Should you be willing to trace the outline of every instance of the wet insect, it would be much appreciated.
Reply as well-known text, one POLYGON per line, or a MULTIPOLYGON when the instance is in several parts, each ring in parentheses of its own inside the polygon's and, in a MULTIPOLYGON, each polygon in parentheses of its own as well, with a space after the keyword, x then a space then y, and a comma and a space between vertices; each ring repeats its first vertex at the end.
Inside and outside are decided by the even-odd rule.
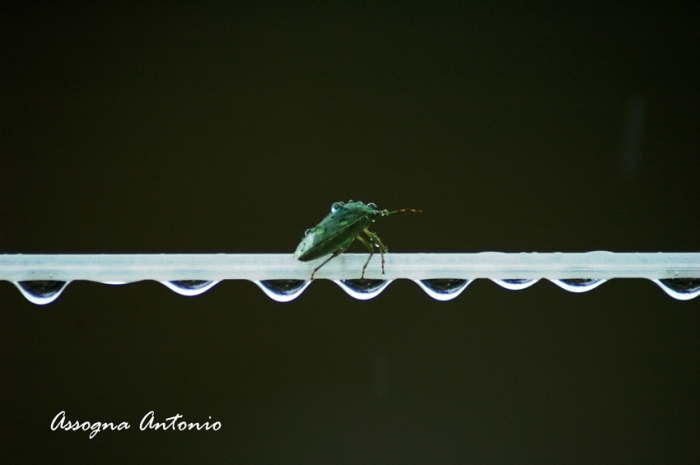
POLYGON ((330 257, 314 269, 310 278, 312 281, 317 271, 332 259, 345 252, 353 241, 357 239, 365 246, 370 253, 367 261, 362 269, 361 279, 364 279, 364 273, 374 253, 375 246, 380 251, 382 263, 382 274, 384 274, 384 255, 388 250, 375 233, 369 231, 369 225, 377 218, 400 212, 421 212, 421 210, 407 209, 392 211, 378 209, 374 203, 365 204, 359 201, 355 202, 351 200, 347 203, 337 202, 332 205, 331 213, 315 227, 307 230, 304 237, 298 246, 293 257, 304 262, 330 255, 330 257), (361 237, 362 232, 368 237, 361 237))

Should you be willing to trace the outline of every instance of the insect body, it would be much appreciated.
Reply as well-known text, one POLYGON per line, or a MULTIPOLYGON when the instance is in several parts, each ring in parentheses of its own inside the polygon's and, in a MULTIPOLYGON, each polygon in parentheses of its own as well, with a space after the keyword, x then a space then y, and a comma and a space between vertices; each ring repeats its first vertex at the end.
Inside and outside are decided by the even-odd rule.
POLYGON ((369 225, 375 218, 401 212, 420 212, 420 210, 406 209, 391 211, 378 209, 375 204, 349 201, 348 203, 337 202, 332 205, 331 213, 315 227, 307 230, 304 237, 294 253, 294 258, 303 261, 309 261, 329 255, 331 256, 312 271, 311 280, 313 280, 316 272, 333 258, 345 252, 353 241, 357 239, 368 249, 370 255, 362 270, 362 278, 363 280, 366 268, 374 253, 373 246, 379 248, 382 260, 382 274, 384 274, 384 253, 389 252, 376 234, 368 230, 369 225), (362 234, 363 232, 367 237, 363 239, 362 234))

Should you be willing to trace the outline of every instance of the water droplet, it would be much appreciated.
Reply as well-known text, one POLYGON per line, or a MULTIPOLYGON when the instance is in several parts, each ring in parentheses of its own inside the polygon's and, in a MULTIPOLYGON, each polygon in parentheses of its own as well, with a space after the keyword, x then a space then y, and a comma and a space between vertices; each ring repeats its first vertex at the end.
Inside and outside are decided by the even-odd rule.
POLYGON ((540 280, 538 279, 496 279, 492 281, 506 289, 513 290, 521 290, 530 287, 540 280))
POLYGON ((365 279, 353 279, 349 280, 333 280, 338 285, 347 293, 351 296, 359 300, 368 300, 373 298, 380 294, 393 280, 365 279))
POLYGON ((162 281, 161 283, 173 291, 184 296, 196 296, 202 294, 210 289, 214 286, 219 283, 219 281, 197 280, 180 280, 176 281, 162 281))
POLYGON ((342 225, 347 225, 348 223, 348 222, 347 218, 342 218, 339 220, 339 224, 342 225))
POLYGON ((305 231, 304 235, 307 236, 315 230, 312 228, 310 228, 305 231))
POLYGON ((331 213, 334 213, 343 208, 344 204, 344 202, 336 202, 332 205, 331 209, 331 213))
POLYGON ((374 203, 370 203, 366 205, 368 206, 367 207, 374 209, 377 209, 377 205, 374 203))
POLYGON ((45 305, 50 303, 57 299, 65 288, 68 282, 63 281, 40 280, 35 280, 31 281, 22 281, 14 283, 26 299, 37 305, 45 305))
POLYGON ((670 296, 679 300, 690 300, 700 295, 700 278, 674 278, 672 279, 656 279, 652 280, 664 290, 670 296))
POLYGON ((288 302, 298 297, 306 288, 310 283, 310 281, 300 280, 264 280, 260 281, 254 281, 255 284, 269 296, 269 297, 278 302, 288 302))
POLYGON ((437 300, 444 301, 452 300, 462 293, 464 290, 473 280, 461 279, 427 279, 423 280, 414 280, 428 295, 437 300))
POLYGON ((313 230, 313 232, 317 234, 321 234, 325 232, 325 227, 318 225, 313 230))
POLYGON ((601 285, 607 281, 603 279, 561 279, 557 280, 549 280, 561 288, 571 292, 578 293, 586 292, 591 290, 601 285))

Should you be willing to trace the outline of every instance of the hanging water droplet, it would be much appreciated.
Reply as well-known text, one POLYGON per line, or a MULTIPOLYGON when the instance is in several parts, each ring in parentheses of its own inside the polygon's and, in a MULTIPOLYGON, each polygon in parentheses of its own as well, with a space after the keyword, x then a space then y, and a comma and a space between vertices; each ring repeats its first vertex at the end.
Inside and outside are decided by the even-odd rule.
POLYGON ((672 279, 656 279, 652 280, 664 290, 670 296, 679 300, 690 300, 700 295, 700 278, 674 278, 672 279))
POLYGON ((492 281, 504 288, 511 290, 521 290, 529 287, 535 284, 540 279, 496 279, 492 281))
POLYGON ((553 280, 549 280, 561 288, 571 292, 578 293, 586 292, 591 290, 601 285, 607 281, 603 279, 558 279, 553 280))
POLYGON ((368 207, 373 209, 377 209, 377 205, 374 203, 370 203, 366 205, 368 206, 368 207))
POLYGON ((414 280, 429 296, 437 300, 444 301, 452 300, 464 291, 464 289, 474 280, 460 279, 427 279, 423 280, 414 280))
POLYGON ((301 280, 262 280, 260 281, 254 281, 255 284, 269 296, 269 297, 278 302, 288 302, 298 297, 307 288, 311 281, 301 280))
POLYGON ((50 303, 57 299, 65 288, 68 282, 63 281, 40 280, 34 280, 30 281, 22 281, 14 283, 26 299, 37 305, 45 305, 50 303))
POLYGON ((381 293, 393 280, 365 279, 353 279, 349 280, 334 280, 343 290, 351 296, 359 300, 368 300, 375 297, 381 293))
POLYGON ((332 205, 331 209, 331 213, 334 213, 343 208, 344 204, 344 202, 336 202, 332 205))
POLYGON ((161 281, 161 283, 173 291, 184 296, 195 296, 200 295, 207 291, 217 284, 219 283, 219 281, 197 280, 180 280, 176 281, 161 281))

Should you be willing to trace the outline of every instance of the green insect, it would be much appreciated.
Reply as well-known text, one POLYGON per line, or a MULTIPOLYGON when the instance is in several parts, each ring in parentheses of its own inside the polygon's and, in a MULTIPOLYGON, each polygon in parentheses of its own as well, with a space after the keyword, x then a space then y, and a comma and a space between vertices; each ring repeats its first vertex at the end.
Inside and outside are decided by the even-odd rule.
POLYGON ((379 248, 382 261, 382 274, 384 274, 384 255, 388 250, 375 233, 371 232, 368 228, 375 218, 401 212, 421 212, 421 210, 405 209, 393 211, 379 210, 374 203, 365 204, 359 201, 355 202, 351 200, 347 203, 337 202, 332 205, 330 214, 315 227, 307 230, 304 237, 298 246, 294 254, 294 258, 305 262, 331 255, 330 257, 314 269, 310 278, 312 281, 317 271, 332 259, 345 252, 353 241, 357 239, 367 248, 370 254, 362 270, 361 279, 364 279, 364 273, 374 253, 373 246, 379 248), (360 236, 364 232, 368 239, 360 236))

